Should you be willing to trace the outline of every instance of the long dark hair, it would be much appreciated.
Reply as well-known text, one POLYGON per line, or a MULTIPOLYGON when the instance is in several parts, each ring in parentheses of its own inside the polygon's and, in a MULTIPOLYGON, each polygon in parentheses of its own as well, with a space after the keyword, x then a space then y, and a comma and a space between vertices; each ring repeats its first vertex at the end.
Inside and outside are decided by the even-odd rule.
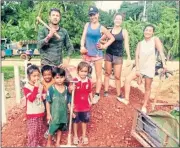
POLYGON ((40 74, 40 70, 38 66, 34 65, 33 65, 30 63, 28 63, 27 66, 27 74, 29 78, 30 76, 34 71, 38 71, 40 74))

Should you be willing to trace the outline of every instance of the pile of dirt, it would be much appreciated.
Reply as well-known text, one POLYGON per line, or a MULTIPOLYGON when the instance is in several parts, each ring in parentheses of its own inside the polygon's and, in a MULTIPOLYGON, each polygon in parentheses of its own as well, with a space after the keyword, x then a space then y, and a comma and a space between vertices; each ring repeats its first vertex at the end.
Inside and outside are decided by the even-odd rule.
POLYGON ((158 99, 162 99, 168 101, 175 101, 179 100, 179 71, 177 71, 173 73, 173 76, 171 76, 167 79, 163 79, 162 86, 160 89, 160 92, 157 94, 158 98, 158 99))
MULTIPOLYGON (((103 90, 101 93, 101 98, 97 104, 92 106, 91 111, 91 120, 89 124, 88 123, 87 135, 89 138, 89 143, 87 146, 93 147, 97 146, 98 147, 102 146, 107 147, 114 147, 112 146, 121 147, 141 147, 142 145, 136 140, 132 137, 130 133, 131 131, 135 108, 141 108, 143 101, 143 93, 136 88, 131 88, 130 99, 130 104, 127 106, 123 104, 116 99, 116 93, 115 88, 110 88, 110 93, 108 97, 103 97, 103 90)), ((26 121, 23 121, 25 116, 25 103, 20 103, 22 104, 14 107, 11 111, 8 116, 8 123, 3 127, 2 132, 2 147, 22 147, 26 146, 27 141, 26 130, 26 121)), ((62 136, 62 144, 67 144, 67 131, 62 136)), ((44 146, 46 145, 46 139, 44 139, 41 144, 44 146)), ((148 104, 148 110, 152 110, 149 102, 148 104)), ((79 127, 79 136, 81 136, 81 131, 79 127)), ((124 88, 122 88, 122 92, 124 92, 124 88)), ((169 111, 169 108, 164 109, 169 111)), ((93 93, 95 90, 93 87, 93 93)), ((158 109, 162 109, 160 106, 158 109)), ((83 146, 80 143, 79 146, 83 146)))

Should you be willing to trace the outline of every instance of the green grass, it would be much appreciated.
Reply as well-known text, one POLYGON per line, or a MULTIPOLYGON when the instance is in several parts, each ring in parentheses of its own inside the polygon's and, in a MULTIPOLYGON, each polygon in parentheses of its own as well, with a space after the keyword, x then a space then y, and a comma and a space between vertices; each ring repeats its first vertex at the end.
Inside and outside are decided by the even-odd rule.
MULTIPOLYGON (((4 58, 6 59, 20 59, 20 56, 18 55, 14 55, 12 57, 8 56, 4 58)), ((31 58, 33 59, 40 59, 40 55, 36 55, 31 58)))
MULTIPOLYGON (((7 80, 13 78, 14 78, 14 67, 12 66, 4 66, 1 68, 1 72, 4 73, 4 79, 7 80)), ((20 76, 24 76, 24 69, 23 71, 22 67, 19 67, 20 76)))
POLYGON ((180 61, 180 57, 177 57, 173 60, 177 61, 180 61))
MULTIPOLYGON (((80 52, 77 51, 75 52, 71 55, 71 59, 77 59, 81 58, 80 52)), ((20 56, 19 55, 15 55, 11 57, 8 56, 4 59, 9 59, 7 60, 14 59, 20 59, 20 56)), ((36 55, 31 58, 33 59, 40 59, 40 55, 36 55)), ((66 58, 67 56, 66 52, 63 56, 64 57, 66 58)))

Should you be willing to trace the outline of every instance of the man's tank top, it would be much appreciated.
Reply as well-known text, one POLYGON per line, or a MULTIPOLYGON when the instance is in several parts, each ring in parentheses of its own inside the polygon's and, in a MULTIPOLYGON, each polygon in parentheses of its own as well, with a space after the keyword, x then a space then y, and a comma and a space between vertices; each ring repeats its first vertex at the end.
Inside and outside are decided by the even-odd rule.
POLYGON ((115 40, 111 45, 107 48, 106 53, 108 53, 112 55, 122 57, 123 55, 123 44, 124 40, 122 32, 123 29, 121 29, 120 33, 116 34, 113 34, 111 29, 111 34, 114 36, 115 40))
POLYGON ((140 73, 147 76, 151 78, 153 78, 155 74, 155 65, 156 61, 155 50, 155 44, 154 37, 153 37, 148 41, 144 40, 140 42, 139 60, 139 63, 140 73))
POLYGON ((101 34, 100 30, 101 26, 100 24, 99 27, 97 29, 93 29, 91 28, 91 24, 89 23, 87 30, 85 44, 85 46, 88 51, 87 55, 90 56, 98 56, 103 57, 103 53, 102 50, 97 49, 97 48, 96 46, 99 41, 100 37, 101 39, 101 34))

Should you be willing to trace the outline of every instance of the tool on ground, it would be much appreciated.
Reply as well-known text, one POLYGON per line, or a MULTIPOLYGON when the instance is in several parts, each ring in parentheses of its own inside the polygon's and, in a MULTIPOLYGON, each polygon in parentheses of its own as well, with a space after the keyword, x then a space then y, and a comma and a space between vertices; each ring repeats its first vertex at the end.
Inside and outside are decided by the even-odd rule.
MULTIPOLYGON (((71 137, 72 123, 73 108, 74 106, 74 89, 72 92, 72 96, 70 110, 70 117, 69 121, 70 119, 69 124, 69 129, 68 134, 67 145, 60 145, 60 147, 78 147, 74 145, 71 145, 71 137)), ((79 82, 77 81, 69 81, 74 84, 72 85, 75 86, 75 83, 79 82)))

